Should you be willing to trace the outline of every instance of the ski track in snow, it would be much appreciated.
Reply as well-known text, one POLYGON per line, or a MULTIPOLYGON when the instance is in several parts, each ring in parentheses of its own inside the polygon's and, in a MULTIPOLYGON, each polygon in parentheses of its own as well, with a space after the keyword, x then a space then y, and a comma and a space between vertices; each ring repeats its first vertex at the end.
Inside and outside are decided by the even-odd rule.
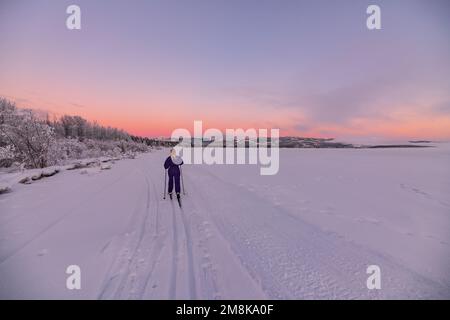
MULTIPOLYGON (((278 207, 263 210, 271 205, 261 198, 250 200, 256 196, 234 186, 233 188, 223 188, 231 194, 223 194, 219 195, 233 200, 233 204, 241 203, 241 209, 246 208, 246 203, 260 204, 254 208, 248 207, 244 214, 239 214, 235 221, 224 221, 224 215, 217 214, 217 223, 223 235, 227 237, 238 255, 245 258, 244 264, 249 268, 249 272, 259 278, 270 298, 281 299, 312 298, 329 299, 327 298, 364 299, 395 298, 399 296, 410 298, 448 297, 449 290, 395 264, 386 257, 346 241, 331 233, 323 232, 278 207), (383 291, 369 291, 365 286, 366 275, 365 270, 371 264, 381 265, 384 274, 388 274, 388 284, 383 291), (252 217, 250 213, 256 213, 259 217, 252 217), (440 288, 435 292, 434 287, 440 288)), ((214 180, 226 183, 208 172, 208 177, 203 177, 202 183, 214 185, 214 180)), ((210 212, 214 212, 211 197, 201 196, 203 202, 207 204, 210 212)), ((190 181, 195 187, 196 182, 190 181)))
MULTIPOLYGON (((45 243, 45 238, 54 236, 70 216, 88 219, 84 212, 95 212, 94 203, 101 197, 117 197, 112 191, 119 187, 123 192, 121 201, 126 201, 131 193, 138 200, 128 204, 128 209, 109 214, 129 216, 127 224, 114 226, 122 231, 104 238, 96 253, 102 262, 96 274, 98 284, 75 297, 102 299, 314 299, 450 298, 449 288, 403 266, 394 258, 350 241, 338 234, 321 229, 275 203, 240 185, 227 182, 204 167, 189 167, 183 171, 188 194, 182 198, 182 207, 174 200, 162 200, 163 175, 162 162, 166 154, 162 151, 147 154, 117 165, 120 170, 113 167, 109 172, 99 175, 92 192, 80 192, 80 199, 69 201, 65 210, 50 215, 49 220, 30 230, 26 235, 9 246, 4 242, 0 252, 0 277, 11 276, 14 265, 28 263, 35 252, 30 249, 43 241, 49 249, 39 257, 40 261, 52 255, 52 246, 73 239, 58 238, 52 243, 45 243), (366 285, 366 267, 374 263, 382 268, 382 290, 367 290, 366 285)), ((1 229, 7 231, 27 217, 52 209, 52 196, 41 197, 34 213, 22 212, 8 216, 8 220, 2 222, 1 229)), ((0 282, 0 296, 5 297, 12 295, 6 290, 17 289, 13 296, 20 297, 27 288, 14 288, 14 282, 3 288, 0 282)), ((48 296, 70 298, 70 293, 63 286, 48 296)), ((58 185, 58 192, 69 199, 75 188, 69 184, 64 194, 64 186, 58 185)), ((45 287, 45 277, 35 277, 36 286, 45 287)), ((86 254, 86 265, 95 266, 95 259, 86 254)), ((88 178, 96 181, 96 175, 88 178)), ((94 221, 82 221, 87 225, 94 221)))

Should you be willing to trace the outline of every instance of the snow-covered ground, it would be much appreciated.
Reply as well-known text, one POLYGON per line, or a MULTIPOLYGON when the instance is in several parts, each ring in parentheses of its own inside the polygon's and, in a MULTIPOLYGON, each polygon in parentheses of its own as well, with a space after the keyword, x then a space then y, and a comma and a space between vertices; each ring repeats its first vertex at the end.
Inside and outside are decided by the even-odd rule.
POLYGON ((450 298, 450 145, 441 143, 436 148, 414 149, 298 149, 280 150, 280 172, 274 176, 259 176, 259 166, 241 165, 186 165, 183 172, 187 193, 181 210, 175 201, 163 200, 164 172, 162 166, 167 150, 143 154, 136 158, 117 161, 110 170, 80 170, 62 171, 53 176, 28 185, 14 184, 11 192, 0 195, 0 298, 127 299, 215 299, 274 298, 279 299, 450 298), (78 264, 81 268, 81 290, 67 290, 66 285, 66 267, 78 264), (366 267, 377 264, 381 269, 381 290, 368 290, 366 267))

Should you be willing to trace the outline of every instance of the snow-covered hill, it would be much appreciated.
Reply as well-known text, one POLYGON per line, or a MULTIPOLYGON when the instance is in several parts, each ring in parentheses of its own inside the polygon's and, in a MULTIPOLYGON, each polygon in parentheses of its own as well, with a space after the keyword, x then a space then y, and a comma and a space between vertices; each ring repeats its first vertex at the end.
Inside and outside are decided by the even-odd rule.
POLYGON ((116 162, 110 170, 66 171, 28 185, 14 184, 11 192, 0 195, 0 298, 129 299, 211 299, 278 298, 283 299, 346 298, 450 298, 450 166, 450 148, 444 143, 435 148, 361 150, 347 149, 299 149, 281 150, 279 175, 261 177, 257 166, 242 165, 222 166, 190 165, 183 168, 187 192, 181 210, 174 201, 163 200, 164 171, 162 165, 168 151, 163 150, 116 162), (80 265, 82 290, 67 290, 66 285, 68 265, 80 265), (368 265, 378 265, 381 269, 381 290, 367 290, 368 265))

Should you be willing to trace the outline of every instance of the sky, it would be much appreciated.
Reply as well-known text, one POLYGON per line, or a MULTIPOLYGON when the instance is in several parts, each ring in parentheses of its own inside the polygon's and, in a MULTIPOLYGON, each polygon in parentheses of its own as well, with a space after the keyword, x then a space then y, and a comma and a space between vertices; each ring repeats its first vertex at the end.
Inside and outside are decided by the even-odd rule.
POLYGON ((446 0, 340 0, 146 0, 59 0, 0 0, 0 95, 16 102, 18 106, 42 110, 58 116, 65 114, 78 115, 143 136, 169 136, 175 128, 184 128, 193 131, 193 120, 203 120, 203 128, 280 128, 280 135, 291 135, 344 138, 435 139, 450 140, 450 2, 446 0), (366 9, 371 3, 381 7, 381 30, 369 30, 366 26, 366 9), (66 29, 66 7, 76 3, 81 9, 81 30, 66 29))

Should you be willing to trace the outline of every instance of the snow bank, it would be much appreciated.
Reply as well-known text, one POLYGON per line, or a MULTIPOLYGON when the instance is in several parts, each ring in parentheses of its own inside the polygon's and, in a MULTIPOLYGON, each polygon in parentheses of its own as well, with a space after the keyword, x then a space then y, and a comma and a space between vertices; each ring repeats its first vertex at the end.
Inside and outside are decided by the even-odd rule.
POLYGON ((102 170, 108 170, 112 169, 112 165, 117 161, 125 159, 134 159, 135 155, 132 153, 127 153, 120 156, 92 158, 72 161, 71 163, 63 166, 52 166, 42 169, 28 169, 24 170, 19 168, 12 169, 10 168, 6 171, 0 172, 0 193, 4 193, 12 191, 14 189, 14 185, 19 184, 31 184, 36 181, 56 175, 62 171, 84 169, 79 172, 82 174, 92 174, 100 172, 102 170))

